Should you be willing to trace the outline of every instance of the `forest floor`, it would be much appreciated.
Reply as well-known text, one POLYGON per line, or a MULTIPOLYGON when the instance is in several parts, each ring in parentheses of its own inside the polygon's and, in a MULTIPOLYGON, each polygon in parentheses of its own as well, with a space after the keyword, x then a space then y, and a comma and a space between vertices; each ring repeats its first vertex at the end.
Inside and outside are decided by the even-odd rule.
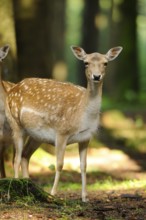
MULTIPOLYGON (((146 220, 146 150, 145 119, 139 117, 134 115, 132 118, 128 115, 124 116, 117 112, 107 112, 102 119, 103 130, 101 127, 100 143, 94 140, 90 143, 88 154, 87 186, 89 202, 83 203, 80 198, 81 190, 81 180, 79 170, 79 164, 78 153, 76 149, 71 147, 67 152, 65 158, 65 168, 62 173, 57 196, 60 202, 60 203, 42 203, 37 202, 32 204, 27 201, 23 203, 20 201, 4 203, 0 202, 0 219, 14 219, 25 220, 30 219, 35 220, 39 219, 48 220, 54 220, 58 219, 63 220, 68 220, 72 219, 79 220, 83 219, 88 220, 146 220), (114 120, 110 119, 114 116, 114 120)), ((55 156, 47 154, 47 156, 43 155, 43 150, 39 149, 31 159, 30 168, 31 179, 49 193, 50 191, 54 177, 54 165, 55 156), (50 162, 47 165, 48 158, 50 162)), ((9 168, 10 166, 8 162, 7 167, 7 173, 10 173, 9 168)))

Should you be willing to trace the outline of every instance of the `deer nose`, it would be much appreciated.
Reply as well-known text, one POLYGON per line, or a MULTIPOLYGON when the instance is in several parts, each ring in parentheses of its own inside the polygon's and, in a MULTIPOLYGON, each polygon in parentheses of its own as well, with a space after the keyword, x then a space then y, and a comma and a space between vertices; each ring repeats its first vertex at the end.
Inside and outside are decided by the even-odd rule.
POLYGON ((101 75, 94 75, 93 73, 93 80, 96 81, 100 81, 101 79, 101 75))

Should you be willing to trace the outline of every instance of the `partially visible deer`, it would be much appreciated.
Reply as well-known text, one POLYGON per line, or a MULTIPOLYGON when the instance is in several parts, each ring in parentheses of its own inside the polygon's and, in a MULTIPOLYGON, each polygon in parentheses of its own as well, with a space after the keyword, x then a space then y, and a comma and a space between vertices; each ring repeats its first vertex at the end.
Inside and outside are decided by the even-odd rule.
MULTIPOLYGON (((6 177, 6 175, 4 163, 4 155, 6 148, 7 148, 11 145, 13 145, 12 133, 9 125, 7 122, 5 115, 5 106, 6 92, 8 93, 12 88, 15 84, 11 82, 7 81, 2 81, 2 83, 0 86, 0 177, 2 178, 6 177), (3 87, 2 84, 3 84, 5 89, 4 91, 3 87)), ((25 146, 27 146, 27 148, 24 153, 24 160, 23 158, 22 160, 21 168, 22 166, 22 176, 25 177, 27 176, 28 178, 28 166, 29 160, 32 154, 35 150, 35 149, 39 147, 40 143, 30 138, 29 138, 26 143, 25 146)), ((10 46, 6 45, 0 48, 0 61, 2 65, 2 62, 6 57, 8 53, 9 49, 9 47, 10 46)), ((0 76, 1 78, 1 74, 0 72, 0 76)), ((22 159, 23 157, 23 155, 22 153, 22 159)))
MULTIPOLYGON (((3 93, 3 88, 1 85, 0 90, 0 175, 2 178, 6 176, 4 165, 4 152, 8 144, 9 146, 12 142, 10 131, 10 130, 5 123, 5 99, 6 97, 4 91, 3 93), (5 133, 4 129, 8 131, 5 133), (3 125, 5 124, 6 126, 3 125)), ((7 45, 6 45, 0 48, 0 60, 2 66, 2 61, 4 60, 7 55, 9 50, 9 46, 7 45)), ((3 83, 7 92, 12 88, 14 84, 12 83, 3 81, 3 83)))
MULTIPOLYGON (((13 142, 11 134, 11 130, 8 124, 5 119, 5 109, 3 99, 1 98, 2 94, 1 92, 0 95, 0 174, 1 178, 7 177, 6 176, 4 162, 4 153, 7 147, 8 148, 11 144, 12 146, 13 142)), ((6 91, 8 91, 13 87, 13 83, 8 82, 4 81, 3 82, 3 83, 6 89, 6 91)))
POLYGON ((5 110, 6 110, 6 115, 12 129, 16 153, 14 164, 15 178, 18 178, 19 169, 21 160, 24 142, 24 135, 25 133, 37 140, 55 145, 56 153, 56 171, 55 178, 51 194, 54 195, 57 193, 57 187, 59 180, 61 171, 63 167, 64 155, 67 144, 78 142, 79 146, 80 163, 82 182, 82 201, 87 202, 86 183, 86 164, 87 148, 89 141, 94 133, 97 131, 99 124, 99 115, 101 103, 103 81, 105 74, 105 70, 108 62, 113 60, 118 56, 122 49, 122 47, 116 47, 111 49, 105 54, 96 53, 88 54, 81 48, 73 45, 71 48, 74 54, 78 59, 83 61, 85 65, 85 72, 87 79, 87 89, 70 83, 64 83, 53 80, 36 78, 27 78, 23 80, 11 89, 7 94, 5 110))

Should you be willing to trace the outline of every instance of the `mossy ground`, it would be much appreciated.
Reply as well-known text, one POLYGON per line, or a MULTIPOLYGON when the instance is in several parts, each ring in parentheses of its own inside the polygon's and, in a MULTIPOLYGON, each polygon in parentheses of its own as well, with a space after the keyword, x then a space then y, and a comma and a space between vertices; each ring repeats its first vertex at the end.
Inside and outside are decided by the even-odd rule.
POLYGON ((5 178, 7 179, 0 179, 0 199, 1 203, 3 203, 18 202, 20 199, 22 202, 33 203, 37 201, 40 202, 51 202, 53 201, 53 197, 52 197, 40 187, 33 182, 29 179, 11 179, 5 178))

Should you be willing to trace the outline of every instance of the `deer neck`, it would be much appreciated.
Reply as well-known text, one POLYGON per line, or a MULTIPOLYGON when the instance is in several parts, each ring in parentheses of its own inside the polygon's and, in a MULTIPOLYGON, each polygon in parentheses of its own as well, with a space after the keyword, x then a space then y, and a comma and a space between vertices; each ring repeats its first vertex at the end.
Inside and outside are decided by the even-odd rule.
POLYGON ((86 101, 87 107, 90 111, 92 115, 92 113, 95 114, 93 113, 97 114, 99 112, 101 104, 102 92, 102 87, 103 83, 101 82, 97 83, 93 82, 88 82, 87 88, 86 93, 87 91, 87 99, 86 101))
POLYGON ((94 100, 101 98, 102 94, 102 88, 103 82, 96 83, 92 81, 93 82, 89 81, 87 85, 87 93, 90 101, 90 99, 96 99, 94 100))

